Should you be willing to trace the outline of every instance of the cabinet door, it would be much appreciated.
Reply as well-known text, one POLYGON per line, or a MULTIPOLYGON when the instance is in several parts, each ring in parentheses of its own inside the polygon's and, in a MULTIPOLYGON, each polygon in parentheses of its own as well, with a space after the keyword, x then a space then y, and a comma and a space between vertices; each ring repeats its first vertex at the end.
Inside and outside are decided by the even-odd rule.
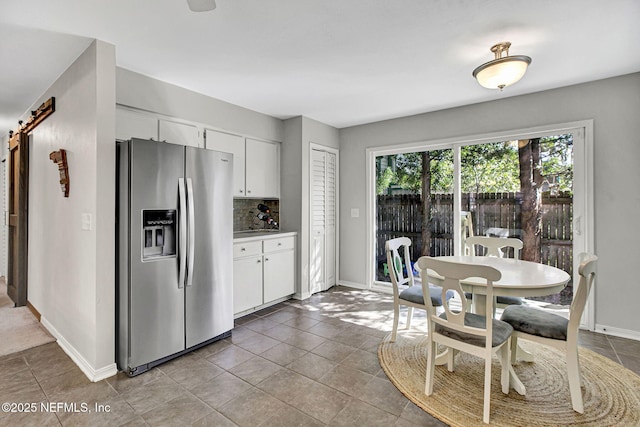
POLYGON ((266 303, 295 293, 295 278, 294 251, 287 251, 283 252, 264 254, 264 302, 266 303))
POLYGON ((116 139, 124 141, 129 140, 132 138, 150 139, 157 140, 158 138, 158 119, 150 115, 122 108, 116 108, 116 139))
POLYGON ((205 134, 206 148, 213 150, 225 152, 233 154, 233 170, 234 178, 233 197, 245 197, 245 146, 244 137, 236 135, 205 129, 205 134))
POLYGON ((263 284, 262 277, 263 271, 262 256, 253 257, 233 260, 233 271, 234 275, 233 280, 233 298, 234 314, 262 305, 263 301, 263 284))
POLYGON ((279 144, 254 140, 246 138, 246 197, 256 197, 275 198, 279 197, 280 181, 279 150, 279 144))
POLYGON ((200 147, 199 138, 199 133, 196 127, 192 125, 181 123, 164 120, 159 120, 159 126, 158 137, 160 141, 176 144, 196 147, 200 147))

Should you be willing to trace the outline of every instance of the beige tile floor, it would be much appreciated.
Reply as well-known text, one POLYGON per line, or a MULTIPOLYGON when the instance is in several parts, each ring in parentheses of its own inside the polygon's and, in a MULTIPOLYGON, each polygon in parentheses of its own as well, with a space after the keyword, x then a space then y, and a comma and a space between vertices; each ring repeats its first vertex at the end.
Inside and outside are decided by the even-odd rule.
MULTIPOLYGON (((44 412, 39 405, 36 412, 17 414, 0 412, 0 425, 159 426, 323 426, 434 426, 443 425, 407 400, 388 380, 379 365, 376 353, 378 343, 391 329, 392 307, 390 296, 336 286, 330 291, 315 295, 307 301, 289 301, 237 320, 232 337, 205 347, 131 379, 121 374, 92 384, 54 342, 0 358, 0 402, 29 403, 76 404, 78 412, 86 404, 91 413, 74 412, 59 406, 56 411, 44 412), (96 404, 109 411, 96 412, 96 404)), ((640 374, 640 342, 581 332, 581 345, 606 356, 640 374)), ((424 315, 416 311, 416 326, 424 322, 424 315)))

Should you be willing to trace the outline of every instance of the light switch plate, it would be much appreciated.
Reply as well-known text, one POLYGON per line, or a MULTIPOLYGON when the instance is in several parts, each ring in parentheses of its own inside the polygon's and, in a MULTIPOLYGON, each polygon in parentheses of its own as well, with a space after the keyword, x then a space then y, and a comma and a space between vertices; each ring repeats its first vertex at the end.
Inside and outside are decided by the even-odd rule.
POLYGON ((354 218, 358 218, 359 216, 359 209, 357 208, 351 208, 351 217, 354 218))
POLYGON ((81 229, 86 231, 90 231, 92 228, 92 214, 90 213, 84 213, 82 214, 81 223, 81 229))

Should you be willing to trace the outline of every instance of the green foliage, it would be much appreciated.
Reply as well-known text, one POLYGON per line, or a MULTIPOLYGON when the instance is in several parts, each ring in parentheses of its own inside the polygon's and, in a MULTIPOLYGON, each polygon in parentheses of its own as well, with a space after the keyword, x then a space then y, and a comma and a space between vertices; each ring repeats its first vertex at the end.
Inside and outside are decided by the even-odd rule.
MULTIPOLYGON (((462 192, 515 192, 520 190, 518 149, 516 141, 509 141, 465 146, 461 148, 461 182, 462 192)), ((571 191, 573 178, 573 139, 571 134, 540 138, 541 151, 539 168, 552 189, 559 191, 571 191)), ((421 192, 422 154, 415 152, 386 156, 384 163, 381 156, 377 160, 377 194, 383 194, 392 186, 398 186, 403 189, 416 193, 421 192), (380 171, 383 163, 389 165, 380 171)), ((453 149, 430 150, 431 193, 453 193, 453 149)))
POLYGON ((465 146, 461 148, 461 185, 463 193, 472 192, 513 192, 518 191, 520 186, 519 175, 518 148, 509 142, 500 142, 465 146))
POLYGON ((573 134, 564 134, 561 135, 545 137, 540 139, 541 153, 541 173, 555 190, 572 192, 573 174, 573 134))
POLYGON ((385 194, 387 190, 396 180, 396 175, 393 171, 391 167, 386 167, 382 173, 377 172, 376 193, 379 195, 385 194))

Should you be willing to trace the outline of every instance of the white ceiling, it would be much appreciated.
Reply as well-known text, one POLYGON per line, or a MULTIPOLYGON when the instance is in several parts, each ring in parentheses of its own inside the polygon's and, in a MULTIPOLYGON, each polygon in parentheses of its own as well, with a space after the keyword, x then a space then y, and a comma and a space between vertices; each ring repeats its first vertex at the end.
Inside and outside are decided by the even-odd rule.
POLYGON ((0 7, 0 56, 3 60, 0 76, 0 133, 17 126, 17 120, 95 38, 114 44, 119 66, 241 106, 281 118, 303 115, 340 128, 354 125, 496 99, 640 71, 640 0, 225 0, 217 0, 217 10, 200 13, 189 12, 186 0, 2 0, 0 7), (501 93, 480 87, 471 76, 473 68, 493 58, 489 47, 504 40, 512 42, 510 54, 525 54, 534 59, 523 80, 501 93))

